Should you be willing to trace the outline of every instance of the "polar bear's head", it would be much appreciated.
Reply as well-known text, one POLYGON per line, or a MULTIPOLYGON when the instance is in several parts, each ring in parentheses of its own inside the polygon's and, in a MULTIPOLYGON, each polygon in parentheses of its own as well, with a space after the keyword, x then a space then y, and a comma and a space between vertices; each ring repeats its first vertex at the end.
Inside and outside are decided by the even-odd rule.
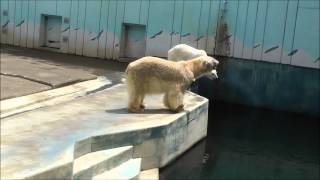
POLYGON ((208 56, 201 56, 202 64, 202 66, 205 72, 204 75, 209 75, 208 77, 211 79, 217 79, 218 77, 216 69, 219 63, 219 61, 212 57, 208 56))
POLYGON ((215 69, 216 69, 219 63, 219 61, 212 57, 208 56, 202 56, 203 66, 205 67, 206 71, 212 72, 211 71, 215 69))

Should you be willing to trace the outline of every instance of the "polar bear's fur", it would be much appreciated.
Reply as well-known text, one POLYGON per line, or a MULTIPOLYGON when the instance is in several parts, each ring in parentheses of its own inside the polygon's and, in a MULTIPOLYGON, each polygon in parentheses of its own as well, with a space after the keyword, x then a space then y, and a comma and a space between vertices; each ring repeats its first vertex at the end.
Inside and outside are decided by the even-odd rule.
MULTIPOLYGON (((203 56, 207 56, 207 53, 203 50, 201 50, 197 49, 185 44, 179 44, 175 46, 168 51, 168 60, 175 61, 189 60, 198 57, 203 56)), ((214 69, 210 75, 212 75, 212 79, 216 79, 218 78, 217 71, 214 69)))
POLYGON ((195 79, 203 74, 211 72, 219 64, 214 58, 207 56, 200 56, 200 57, 185 61, 175 62, 155 57, 148 56, 137 60, 129 64, 126 70, 127 81, 129 97, 129 102, 128 106, 130 112, 139 112, 144 109, 143 100, 146 94, 165 94, 163 101, 164 105, 174 112, 178 112, 183 110, 183 100, 184 92, 195 79))

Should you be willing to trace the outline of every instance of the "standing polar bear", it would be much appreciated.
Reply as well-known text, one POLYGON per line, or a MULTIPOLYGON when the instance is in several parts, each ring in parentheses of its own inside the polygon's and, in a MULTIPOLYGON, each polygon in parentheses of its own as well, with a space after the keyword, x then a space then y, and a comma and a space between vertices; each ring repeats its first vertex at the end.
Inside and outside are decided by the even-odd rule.
POLYGON ((165 94, 163 101, 164 105, 174 112, 178 112, 184 109, 183 100, 184 92, 193 81, 201 75, 209 73, 216 68, 219 62, 213 58, 208 56, 202 56, 189 60, 176 62, 154 57, 147 56, 139 59, 129 64, 126 71, 129 99, 128 107, 130 112, 141 112, 145 107, 143 104, 144 97, 148 94, 165 94))
MULTIPOLYGON (((175 46, 168 51, 168 60, 175 61, 189 60, 198 57, 203 56, 207 56, 207 53, 203 50, 197 49, 185 44, 179 44, 175 46)), ((213 70, 211 75, 212 79, 216 79, 218 78, 217 71, 215 70, 213 70)))

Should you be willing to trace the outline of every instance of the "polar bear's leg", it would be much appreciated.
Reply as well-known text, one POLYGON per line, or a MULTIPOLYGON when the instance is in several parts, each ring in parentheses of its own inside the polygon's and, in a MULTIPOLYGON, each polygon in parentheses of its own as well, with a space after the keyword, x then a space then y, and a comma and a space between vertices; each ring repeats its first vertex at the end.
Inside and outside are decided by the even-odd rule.
POLYGON ((163 102, 166 107, 169 108, 168 96, 168 92, 167 94, 166 92, 163 98, 163 102))
POLYGON ((131 93, 129 96, 129 111, 132 112, 139 112, 143 110, 144 109, 144 105, 142 103, 143 99, 143 95, 134 93, 131 93))
POLYGON ((129 111, 132 112, 140 112, 143 108, 144 110, 144 105, 142 103, 144 98, 144 94, 139 93, 139 88, 138 90, 139 85, 135 84, 134 81, 131 80, 131 78, 128 78, 127 82, 128 88, 129 104, 128 102, 129 111))
POLYGON ((184 96, 182 92, 176 91, 172 91, 174 92, 169 92, 165 95, 167 104, 170 110, 175 112, 179 112, 183 110, 184 105, 183 104, 183 98, 184 96))

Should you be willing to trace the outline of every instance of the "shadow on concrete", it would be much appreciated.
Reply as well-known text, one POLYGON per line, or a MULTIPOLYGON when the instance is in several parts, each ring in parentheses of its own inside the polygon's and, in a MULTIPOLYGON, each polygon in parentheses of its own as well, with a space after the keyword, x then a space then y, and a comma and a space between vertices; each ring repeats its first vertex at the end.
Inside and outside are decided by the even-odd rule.
MULTIPOLYGON (((174 114, 174 112, 172 112, 167 109, 146 109, 142 112, 136 113, 131 113, 134 114, 174 114)), ((105 112, 113 114, 128 114, 130 113, 127 108, 120 108, 116 109, 111 109, 105 110, 105 112)))

